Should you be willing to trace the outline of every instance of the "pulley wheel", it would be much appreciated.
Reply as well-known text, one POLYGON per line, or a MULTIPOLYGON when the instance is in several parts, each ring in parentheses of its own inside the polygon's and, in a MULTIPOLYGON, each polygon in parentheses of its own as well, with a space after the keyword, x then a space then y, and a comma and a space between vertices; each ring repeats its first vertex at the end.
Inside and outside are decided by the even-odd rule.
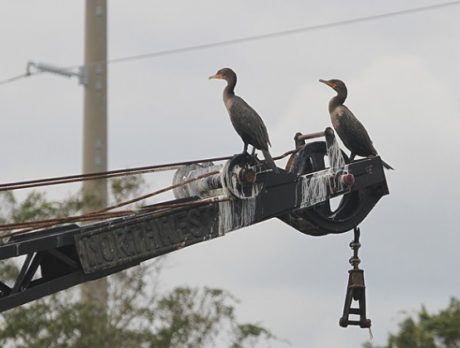
POLYGON ((257 172, 261 169, 263 164, 257 158, 245 153, 243 154, 237 155, 227 162, 222 172, 222 180, 226 188, 236 197, 240 199, 247 199, 256 197, 260 193, 263 188, 263 182, 256 182, 257 172))
MULTIPOLYGON (((318 204, 312 207, 300 209, 282 218, 282 220, 292 225, 299 230, 304 233, 317 236, 333 233, 342 233, 348 231, 358 225, 367 215, 376 203, 380 197, 376 195, 372 189, 361 189, 342 195, 337 207, 333 208, 330 200, 318 204)), ((288 162, 286 170, 297 175, 303 175, 322 170, 326 168, 327 149, 325 142, 318 141, 306 144, 302 150, 292 155, 288 162)), ((349 163, 349 157, 342 151, 345 163, 349 163)))

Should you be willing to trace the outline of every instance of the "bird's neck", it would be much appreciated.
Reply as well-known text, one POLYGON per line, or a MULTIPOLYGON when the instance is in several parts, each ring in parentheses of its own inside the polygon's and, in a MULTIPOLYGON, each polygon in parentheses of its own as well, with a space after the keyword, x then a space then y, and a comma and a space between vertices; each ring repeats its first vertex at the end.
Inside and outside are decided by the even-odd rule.
POLYGON ((224 102, 225 102, 231 99, 235 96, 234 90, 236 83, 236 81, 229 81, 227 85, 224 90, 223 94, 224 102))
POLYGON ((339 93, 329 101, 329 112, 331 113, 339 106, 343 105, 346 99, 347 95, 346 93, 339 93))

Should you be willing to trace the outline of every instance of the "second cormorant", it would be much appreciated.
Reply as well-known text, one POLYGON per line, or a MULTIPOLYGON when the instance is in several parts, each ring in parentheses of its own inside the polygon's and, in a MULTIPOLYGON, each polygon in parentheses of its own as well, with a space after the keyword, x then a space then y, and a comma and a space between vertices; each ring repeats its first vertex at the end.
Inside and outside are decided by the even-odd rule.
POLYGON ((253 145, 253 155, 256 149, 261 150, 268 165, 277 173, 278 169, 268 149, 271 146, 266 126, 261 118, 254 109, 250 106, 241 98, 235 95, 234 90, 237 80, 236 72, 229 68, 222 68, 214 75, 209 77, 209 79, 222 79, 226 81, 227 85, 224 90, 223 95, 224 103, 229 115, 234 128, 243 140, 244 144, 243 153, 247 153, 248 145, 253 145))
MULTIPOLYGON (((377 152, 364 126, 344 104, 347 96, 347 89, 344 82, 336 79, 330 80, 318 80, 333 88, 338 94, 329 101, 329 111, 333 127, 344 144, 351 152, 350 156, 350 160, 353 160, 356 155, 364 157, 372 156, 376 156, 377 152)), ((391 166, 382 160, 383 166, 388 169, 393 169, 391 166)))

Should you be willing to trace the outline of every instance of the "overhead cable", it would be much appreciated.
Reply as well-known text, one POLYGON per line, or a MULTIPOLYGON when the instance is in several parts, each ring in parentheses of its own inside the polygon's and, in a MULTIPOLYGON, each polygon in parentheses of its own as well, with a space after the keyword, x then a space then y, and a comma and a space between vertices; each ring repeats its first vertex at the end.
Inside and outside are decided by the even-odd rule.
MULTIPOLYGON (((184 53, 206 49, 237 44, 254 41, 264 40, 314 31, 349 25, 388 18, 397 16, 406 15, 436 10, 450 7, 460 5, 460 1, 449 2, 419 7, 373 15, 314 25, 263 34, 244 37, 197 45, 188 46, 172 49, 163 50, 147 53, 110 59, 106 61, 99 61, 91 64, 113 64, 172 55, 184 53)), ((19 75, 0 81, 0 85, 8 84, 16 81, 20 79, 36 75, 41 72, 31 72, 19 75)), ((64 68, 70 70, 79 67, 79 65, 75 65, 64 68)))

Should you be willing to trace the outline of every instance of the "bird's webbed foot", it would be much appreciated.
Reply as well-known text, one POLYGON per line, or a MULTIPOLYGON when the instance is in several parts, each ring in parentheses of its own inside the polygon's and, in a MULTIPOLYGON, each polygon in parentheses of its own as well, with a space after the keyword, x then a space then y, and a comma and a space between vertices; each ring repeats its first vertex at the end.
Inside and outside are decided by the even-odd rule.
POLYGON ((248 145, 247 143, 244 143, 244 146, 242 154, 246 154, 247 153, 248 145))

